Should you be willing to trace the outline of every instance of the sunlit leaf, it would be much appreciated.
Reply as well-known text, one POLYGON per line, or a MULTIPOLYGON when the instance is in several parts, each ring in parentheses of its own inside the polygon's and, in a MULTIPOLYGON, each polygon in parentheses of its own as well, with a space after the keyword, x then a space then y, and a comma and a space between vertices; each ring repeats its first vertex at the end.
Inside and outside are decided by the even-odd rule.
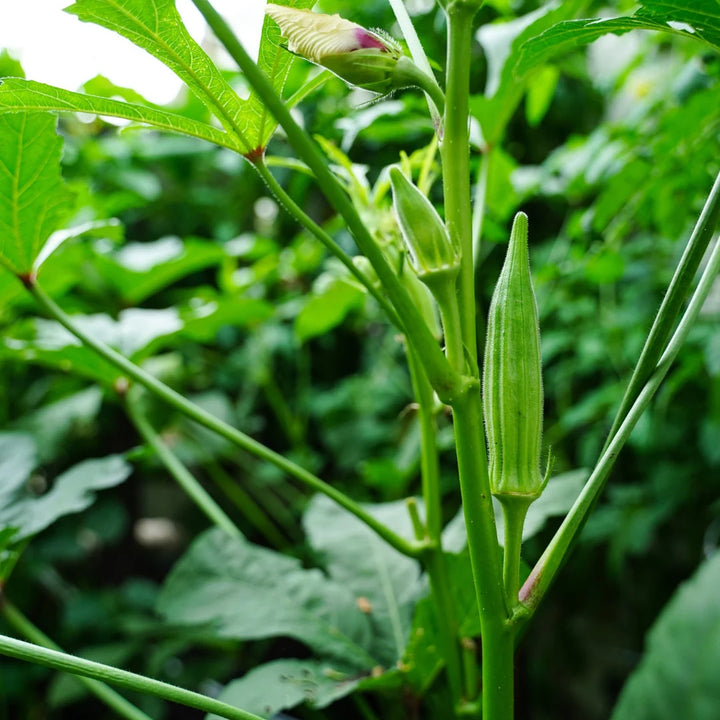
POLYGON ((484 94, 471 97, 471 112, 479 120, 485 142, 496 144, 502 136, 504 129, 525 92, 531 71, 540 67, 540 61, 520 71, 518 64, 523 49, 530 40, 560 21, 572 16, 579 3, 573 0, 569 2, 551 2, 532 12, 509 21, 500 21, 482 26, 478 32, 477 37, 485 52, 488 64, 488 74, 484 94))
POLYGON ((17 275, 30 274, 36 270, 38 257, 52 232, 56 230, 70 209, 72 196, 63 181, 60 169, 60 158, 63 140, 55 133, 56 120, 52 115, 40 113, 17 113, 0 117, 0 262, 17 275))
POLYGON ((251 151, 252 145, 243 132, 244 123, 241 119, 244 103, 230 86, 214 63, 190 35, 184 25, 173 0, 77 0, 66 10, 83 21, 96 23, 125 37, 160 60, 177 74, 218 119, 227 132, 236 137, 244 152, 251 151))
POLYGON ((14 78, 5 78, 0 85, 0 113, 27 111, 82 112, 126 119, 161 130, 185 134, 236 150, 243 151, 244 147, 233 135, 201 122, 170 112, 158 108, 65 90, 41 83, 14 78))

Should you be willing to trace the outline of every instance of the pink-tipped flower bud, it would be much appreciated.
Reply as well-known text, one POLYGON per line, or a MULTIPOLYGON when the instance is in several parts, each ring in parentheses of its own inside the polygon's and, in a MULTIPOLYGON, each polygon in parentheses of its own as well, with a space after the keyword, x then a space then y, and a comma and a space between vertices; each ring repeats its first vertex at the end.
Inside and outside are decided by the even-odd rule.
POLYGON ((424 87, 427 83, 427 78, 402 51, 401 47, 394 39, 377 31, 372 31, 336 15, 319 14, 309 11, 269 3, 265 11, 279 26, 282 34, 287 40, 290 51, 326 68, 349 84, 381 94, 386 94, 396 89, 412 86, 424 87))

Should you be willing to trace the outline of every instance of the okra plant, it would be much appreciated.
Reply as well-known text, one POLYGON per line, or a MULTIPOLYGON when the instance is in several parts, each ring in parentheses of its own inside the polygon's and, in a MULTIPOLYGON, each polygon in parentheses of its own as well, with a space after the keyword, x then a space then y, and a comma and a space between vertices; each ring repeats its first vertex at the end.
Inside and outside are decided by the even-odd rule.
MULTIPOLYGON (((364 28, 346 5, 342 18, 331 1, 287 0, 267 4, 258 59, 254 60, 209 0, 193 0, 215 38, 237 65, 237 73, 222 72, 186 28, 173 0, 76 0, 66 11, 119 34, 168 65, 200 105, 185 113, 152 105, 130 91, 96 83, 97 92, 73 92, 19 77, 3 77, 0 91, 0 298, 35 304, 38 332, 8 330, 2 362, 37 363, 88 378, 107 390, 145 448, 82 462, 61 474, 45 494, 31 494, 28 479, 50 451, 24 432, 0 432, 0 613, 15 636, 0 635, 0 654, 76 676, 114 716, 138 720, 164 716, 164 705, 146 705, 146 695, 232 720, 266 719, 287 710, 309 717, 332 717, 331 704, 352 697, 358 717, 514 719, 516 654, 601 495, 623 448, 666 377, 711 295, 720 267, 720 183, 705 172, 706 202, 685 245, 615 413, 592 467, 573 470, 556 462, 550 439, 544 439, 543 342, 533 277, 544 270, 533 258, 534 203, 488 237, 487 198, 503 191, 497 166, 513 118, 523 98, 547 106, 557 79, 556 63, 599 38, 636 30, 676 38, 700 58, 720 51, 720 2, 641 0, 632 13, 588 17, 589 2, 550 3, 509 22, 510 3, 475 0, 437 0, 433 47, 445 42, 446 56, 429 58, 404 2, 389 0, 397 25, 383 29, 364 28), (286 453, 251 426, 236 426, 186 392, 176 391, 173 366, 158 350, 164 337, 183 331, 187 340, 208 344, 228 325, 256 326, 273 311, 227 269, 239 260, 224 249, 186 271, 219 265, 225 298, 169 314, 152 307, 125 308, 117 319, 70 312, 52 297, 64 293, 62 253, 118 236, 118 220, 78 213, 77 184, 63 180, 57 113, 119 118, 140 126, 117 139, 129 143, 137 132, 180 134, 216 146, 254 172, 313 248, 324 247, 338 318, 306 333, 318 337, 362 300, 373 306, 407 364, 417 472, 405 499, 375 504, 360 502, 367 494, 321 474, 319 458, 303 450, 308 434, 284 401, 271 366, 262 375, 268 399, 293 447, 286 453), (11 574, 21 566, 35 536, 62 516, 90 507, 95 492, 130 481, 133 463, 153 455, 214 528, 201 532, 166 577, 157 599, 154 633, 184 632, 181 642, 238 653, 239 643, 290 637, 290 656, 269 658, 220 689, 200 692, 63 651, 14 604, 11 574), (315 133, 305 106, 326 84, 339 83, 362 99, 353 112, 370 114, 387 102, 412 96, 423 116, 424 139, 366 177, 341 149, 315 133), (215 462, 213 493, 189 471, 190 462, 156 426, 160 406, 188 420, 207 448, 219 438, 232 457, 251 458, 303 494, 302 530, 258 502, 215 462), (327 218, 295 196, 297 178, 318 188, 327 202, 327 218), (486 90, 472 86, 478 38, 488 58, 486 90), (265 540, 264 546, 247 540, 229 510, 233 502, 265 540), (526 544, 552 515, 563 519, 543 549, 526 544), (508 243, 500 275, 487 273, 488 258, 508 243), (462 508, 449 520, 447 498, 458 490, 462 508)), ((623 692, 612 718, 715 717, 720 698, 717 590, 720 586, 720 555, 715 551, 663 612, 643 661, 623 692)), ((137 306, 182 276, 167 268, 129 273, 123 296, 137 306)), ((718 140, 718 85, 708 80, 708 134, 718 140)), ((689 161, 718 172, 717 155, 689 161)), ((98 254, 96 267, 81 272, 102 275, 109 259, 98 254)), ((301 313, 313 325, 312 299, 301 313)), ((193 193, 193 176, 185 178, 188 197, 193 193)))

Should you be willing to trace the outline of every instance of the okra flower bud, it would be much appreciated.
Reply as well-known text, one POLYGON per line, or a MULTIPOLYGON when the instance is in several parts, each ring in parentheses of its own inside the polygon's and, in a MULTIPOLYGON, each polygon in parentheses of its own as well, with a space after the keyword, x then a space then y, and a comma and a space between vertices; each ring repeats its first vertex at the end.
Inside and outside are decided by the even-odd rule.
POLYGON ((394 39, 378 31, 372 31, 336 15, 327 15, 269 3, 265 12, 278 24, 290 51, 326 68, 349 84, 381 94, 386 94, 394 90, 411 86, 426 87, 429 79, 409 58, 403 55, 401 47, 394 39))
POLYGON ((483 401, 489 457, 490 490, 501 500, 526 500, 528 504, 539 496, 544 486, 544 480, 540 472, 540 462, 543 408, 542 374, 538 314, 529 265, 526 214, 518 213, 514 220, 506 258, 493 295, 489 312, 484 364, 483 401))
POLYGON ((435 291, 439 282, 454 281, 459 270, 460 262, 459 254, 453 245, 443 222, 431 202, 398 168, 394 167, 389 170, 395 211, 403 238, 408 248, 419 278, 435 291))

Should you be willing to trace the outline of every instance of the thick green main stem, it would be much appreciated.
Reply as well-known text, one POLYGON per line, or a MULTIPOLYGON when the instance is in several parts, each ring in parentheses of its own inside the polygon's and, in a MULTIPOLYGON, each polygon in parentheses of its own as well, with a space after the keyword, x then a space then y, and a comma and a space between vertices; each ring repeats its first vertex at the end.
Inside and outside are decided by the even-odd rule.
POLYGON ((299 158, 303 160, 312 171, 325 196, 334 208, 344 219, 360 250, 370 261, 398 314, 409 343, 414 347, 421 359, 431 382, 440 397, 449 400, 459 392, 463 385, 462 379, 451 367, 413 301, 372 236, 343 188, 330 170, 320 149, 302 128, 297 124, 283 100, 277 95, 271 81, 255 64, 223 18, 217 12, 208 0, 192 0, 195 5, 204 17, 217 37, 238 65, 255 92, 285 131, 288 139, 299 158))
POLYGON ((213 713, 229 720, 264 720, 260 717, 200 694, 140 675, 50 649, 44 648, 0 634, 0 654, 58 670, 104 682, 126 689, 154 696, 209 713, 213 713))
POLYGON ((245 451, 276 466, 308 487, 327 496, 354 515, 398 551, 410 557, 418 557, 425 549, 423 545, 410 543, 370 515, 357 503, 313 474, 214 416, 176 392, 113 349, 83 331, 72 320, 35 282, 26 279, 24 283, 40 306, 83 343, 135 381, 191 419, 206 427, 245 451))
MULTIPOLYGON (((488 477, 478 364, 469 166, 469 114, 468 107, 472 29, 472 20, 479 4, 450 0, 447 7, 448 29, 448 48, 446 78, 446 106, 442 152, 446 220, 451 240, 461 250, 461 265, 458 288, 461 357, 453 350, 454 362, 469 368, 455 366, 456 372, 472 374, 475 378, 475 384, 452 402, 459 475, 471 562, 481 624, 482 642, 482 712, 484 720, 512 720, 514 691, 513 676, 514 632, 509 622, 509 611, 505 599, 502 567, 488 477)), ((458 346, 457 329, 451 315, 444 312, 446 344, 450 350, 458 346)))
POLYGON ((483 718, 487 720, 513 720, 513 670, 514 638, 513 631, 508 622, 509 615, 505 600, 500 553, 488 478, 479 384, 453 405, 454 422, 459 474, 470 557, 480 617, 482 640, 482 696, 483 718))
MULTIPOLYGON (((105 684, 97 680, 79 676, 78 680, 94 695, 116 713, 127 720, 153 720, 149 716, 105 684)), ((61 651, 59 647, 26 617, 11 603, 7 599, 0 597, 0 610, 7 621, 16 631, 39 646, 52 650, 61 651)))
POLYGON ((454 2, 448 8, 448 38, 446 104, 443 141, 441 146, 446 223, 451 240, 461 253, 461 268, 458 283, 463 344, 471 365, 470 372, 474 374, 477 361, 477 343, 475 325, 475 300, 469 158, 469 101, 470 63, 472 32, 472 20, 476 10, 454 2))

